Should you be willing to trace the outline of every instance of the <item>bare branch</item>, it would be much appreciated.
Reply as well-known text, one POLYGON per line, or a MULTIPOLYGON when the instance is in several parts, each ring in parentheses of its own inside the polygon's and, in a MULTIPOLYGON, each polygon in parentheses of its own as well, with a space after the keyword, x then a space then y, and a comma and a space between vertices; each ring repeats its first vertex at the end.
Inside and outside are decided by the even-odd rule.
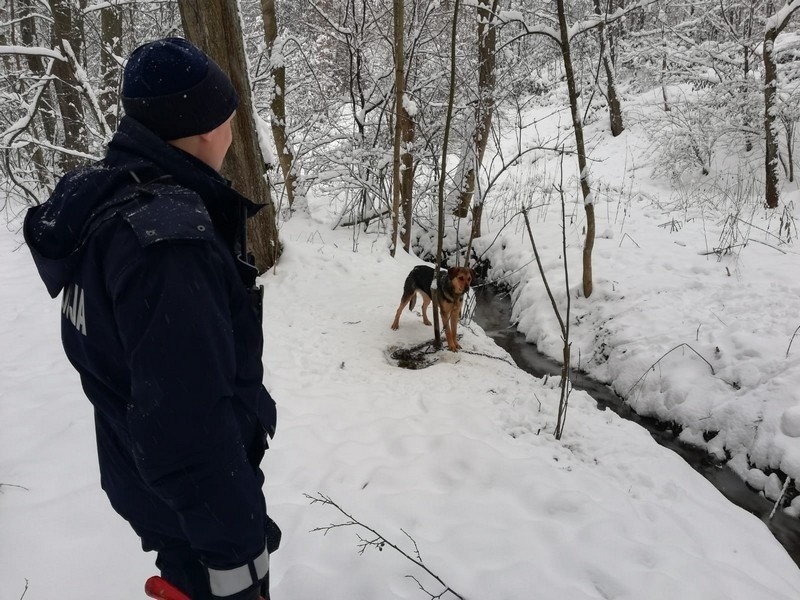
POLYGON ((373 547, 381 551, 387 546, 394 550, 423 570, 440 584, 444 589, 440 594, 434 595, 424 589, 417 579, 412 577, 431 598, 440 598, 448 592, 461 600, 465 600, 465 597, 459 594, 448 585, 421 561, 419 550, 416 543, 406 531, 400 530, 414 543, 416 558, 388 540, 381 534, 374 529, 366 525, 348 513, 332 499, 320 492, 313 496, 305 493, 304 496, 310 500, 311 504, 321 504, 333 507, 341 513, 348 520, 341 523, 313 529, 312 531, 322 531, 326 533, 335 528, 341 527, 354 526, 362 528, 371 534, 372 538, 365 538, 359 535, 359 554, 363 554, 367 548, 373 547))
POLYGON ((634 388, 646 377, 647 373, 653 369, 662 360, 668 355, 674 351, 683 347, 687 347, 706 363, 710 369, 713 376, 715 372, 714 368, 709 361, 687 343, 683 343, 674 347, 665 353, 651 365, 647 368, 640 378, 631 386, 625 395, 627 397, 634 388))
POLYGON ((794 339, 798 334, 798 331, 800 331, 800 326, 798 326, 793 333, 786 351, 786 357, 788 358, 791 346, 794 339))

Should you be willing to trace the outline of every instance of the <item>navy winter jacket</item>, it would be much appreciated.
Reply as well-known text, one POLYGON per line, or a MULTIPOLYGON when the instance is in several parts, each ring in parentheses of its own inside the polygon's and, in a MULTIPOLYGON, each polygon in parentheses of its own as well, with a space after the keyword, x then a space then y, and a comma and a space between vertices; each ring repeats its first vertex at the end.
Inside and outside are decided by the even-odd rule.
POLYGON ((115 509, 134 526, 146 550, 159 550, 175 542, 188 544, 211 570, 243 566, 278 546, 280 532, 268 517, 261 487, 265 478, 257 466, 276 424, 275 404, 262 384, 262 330, 241 274, 253 268, 238 262, 239 236, 245 218, 258 208, 233 190, 221 176, 195 158, 165 143, 135 120, 124 117, 103 161, 65 175, 47 202, 28 211, 23 232, 51 297, 62 293, 62 339, 67 356, 80 375, 84 391, 94 407, 102 485, 115 509))

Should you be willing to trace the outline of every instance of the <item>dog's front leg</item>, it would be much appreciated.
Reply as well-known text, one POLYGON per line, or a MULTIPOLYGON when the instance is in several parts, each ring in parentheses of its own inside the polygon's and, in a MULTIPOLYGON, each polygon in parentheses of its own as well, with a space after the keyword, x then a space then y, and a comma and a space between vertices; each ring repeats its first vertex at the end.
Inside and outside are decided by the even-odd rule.
POLYGON ((460 311, 455 307, 450 316, 450 324, 449 328, 452 342, 450 346, 451 350, 456 351, 462 348, 461 347, 457 340, 457 329, 460 315, 460 311))
MULTIPOLYGON (((453 327, 453 311, 446 311, 442 307, 441 314, 442 320, 448 347, 452 352, 457 352, 459 347, 456 341, 455 333, 453 327)), ((457 322, 457 316, 456 318, 456 324, 457 322)))

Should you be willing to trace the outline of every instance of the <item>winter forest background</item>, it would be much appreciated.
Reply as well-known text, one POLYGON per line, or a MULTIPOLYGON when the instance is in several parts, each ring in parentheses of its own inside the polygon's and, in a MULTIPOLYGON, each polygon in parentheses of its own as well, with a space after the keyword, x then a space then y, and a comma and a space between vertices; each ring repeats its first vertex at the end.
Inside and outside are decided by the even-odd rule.
MULTIPOLYGON (((698 214, 717 224, 718 236, 708 254, 736 257, 751 240, 741 232, 760 228, 760 243, 782 251, 797 247, 795 134, 800 108, 800 1, 541 0, 177 0, 6 0, 0 8, 0 199, 8 224, 15 224, 24 207, 44 201, 64 171, 101 157, 120 115, 118 85, 125 58, 140 43, 170 35, 184 35, 209 52, 230 75, 243 96, 225 173, 243 193, 267 206, 250 229, 251 246, 262 272, 277 264, 281 254, 280 232, 293 215, 323 201, 333 217, 329 227, 349 233, 354 250, 365 237, 381 233, 391 240, 392 255, 409 252, 424 260, 446 265, 471 264, 486 281, 522 289, 525 283, 491 262, 489 250, 505 223, 524 232, 527 219, 549 203, 568 207, 554 230, 580 222, 580 297, 594 301, 593 247, 596 237, 606 233, 595 227, 595 205, 614 199, 626 211, 634 191, 625 188, 634 164, 647 166, 647 176, 671 191, 671 228, 676 231, 698 214), (634 126, 644 144, 631 157, 618 158, 627 174, 604 179, 603 147, 634 126), (541 126, 546 118, 558 120, 558 127, 541 126)), ((769 453, 749 448, 739 471, 744 478, 751 466, 764 476, 748 481, 761 490, 771 481, 771 497, 798 513, 799 463, 791 474, 769 453)), ((696 426, 697 441, 718 458, 731 459, 734 442, 696 426)), ((561 338, 549 352, 561 358, 566 370, 579 361, 570 351, 569 318, 559 322, 561 338)), ((800 429, 800 415, 790 416, 789 424, 800 429)), ((565 423, 559 410, 556 438, 565 423)), ((561 385, 565 413, 568 389, 561 385)))

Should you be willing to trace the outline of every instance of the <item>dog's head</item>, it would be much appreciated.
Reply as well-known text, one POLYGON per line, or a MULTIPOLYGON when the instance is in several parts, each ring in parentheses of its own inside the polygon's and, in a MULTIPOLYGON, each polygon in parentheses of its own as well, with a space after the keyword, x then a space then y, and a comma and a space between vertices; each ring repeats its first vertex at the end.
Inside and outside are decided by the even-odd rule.
POLYGON ((472 269, 464 267, 452 267, 448 269, 448 278, 455 293, 460 295, 467 292, 476 273, 472 269))

